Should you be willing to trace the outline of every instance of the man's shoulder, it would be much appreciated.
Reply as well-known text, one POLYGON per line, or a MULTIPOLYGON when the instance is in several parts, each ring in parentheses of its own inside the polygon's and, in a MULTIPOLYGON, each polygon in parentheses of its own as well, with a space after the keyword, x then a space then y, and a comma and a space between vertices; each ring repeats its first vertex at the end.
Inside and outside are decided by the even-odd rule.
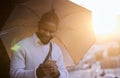
POLYGON ((28 48, 31 43, 32 39, 32 36, 27 36, 29 37, 24 38, 21 40, 20 40, 11 47, 12 50, 13 48, 13 51, 16 51, 16 48, 18 50, 24 47, 25 49, 25 47, 28 48))
POLYGON ((32 36, 27 36, 29 37, 26 37, 22 39, 20 41, 19 40, 17 44, 21 45, 24 44, 31 42, 32 36))

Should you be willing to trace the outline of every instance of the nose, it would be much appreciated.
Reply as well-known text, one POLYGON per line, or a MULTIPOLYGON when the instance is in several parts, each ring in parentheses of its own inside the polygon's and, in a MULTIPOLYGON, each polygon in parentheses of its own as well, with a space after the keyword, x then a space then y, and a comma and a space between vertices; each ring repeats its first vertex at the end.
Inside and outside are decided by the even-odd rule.
POLYGON ((52 33, 48 31, 47 33, 46 31, 46 36, 51 36, 52 38, 55 34, 56 33, 52 33))
POLYGON ((50 32, 47 31, 45 34, 47 35, 45 36, 50 36, 50 32))

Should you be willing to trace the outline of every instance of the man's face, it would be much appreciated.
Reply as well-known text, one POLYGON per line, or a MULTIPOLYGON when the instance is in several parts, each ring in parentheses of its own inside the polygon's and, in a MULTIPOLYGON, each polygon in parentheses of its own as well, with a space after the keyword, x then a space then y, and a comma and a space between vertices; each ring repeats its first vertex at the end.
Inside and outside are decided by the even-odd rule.
POLYGON ((40 39, 42 42, 42 43, 46 44, 52 39, 55 32, 56 32, 57 28, 56 24, 53 22, 42 22, 42 23, 38 30, 37 34, 40 39))

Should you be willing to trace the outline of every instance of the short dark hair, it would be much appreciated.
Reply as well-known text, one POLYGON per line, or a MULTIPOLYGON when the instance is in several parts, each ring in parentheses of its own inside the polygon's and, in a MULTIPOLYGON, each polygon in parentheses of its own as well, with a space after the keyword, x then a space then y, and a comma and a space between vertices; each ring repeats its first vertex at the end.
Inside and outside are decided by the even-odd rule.
POLYGON ((57 26, 59 22, 59 19, 57 15, 58 14, 56 14, 54 9, 50 10, 52 11, 47 12, 42 15, 40 20, 39 23, 41 22, 48 21, 55 23, 57 26))

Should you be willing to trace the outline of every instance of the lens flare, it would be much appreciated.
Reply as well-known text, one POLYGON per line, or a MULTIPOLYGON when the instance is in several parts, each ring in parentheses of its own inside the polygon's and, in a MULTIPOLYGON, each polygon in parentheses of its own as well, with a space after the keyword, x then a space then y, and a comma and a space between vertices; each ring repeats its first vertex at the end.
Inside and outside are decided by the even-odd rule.
POLYGON ((20 48, 20 46, 19 45, 15 45, 11 47, 11 50, 14 52, 18 51, 20 48))

